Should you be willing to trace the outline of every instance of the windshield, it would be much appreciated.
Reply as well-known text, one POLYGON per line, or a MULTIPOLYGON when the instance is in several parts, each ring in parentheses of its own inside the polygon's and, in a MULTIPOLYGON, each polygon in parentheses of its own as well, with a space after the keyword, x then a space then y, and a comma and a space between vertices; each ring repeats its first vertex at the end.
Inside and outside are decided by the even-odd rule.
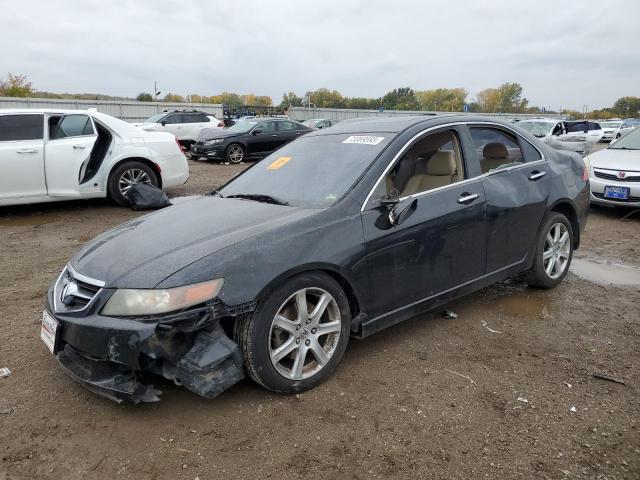
POLYGON ((327 207, 343 196, 392 139, 395 134, 386 133, 366 133, 354 135, 347 134, 310 136, 302 137, 274 152, 243 173, 220 190, 220 194, 225 197, 235 195, 251 195, 270 196, 281 202, 296 206, 315 208, 327 207))
POLYGON ((623 136, 617 141, 612 145, 607 148, 614 149, 621 149, 636 150, 640 150, 640 128, 636 128, 623 136))
POLYGON ((159 123, 160 120, 168 114, 164 113, 159 113, 150 117, 145 120, 145 123, 159 123))
POLYGON ((599 122, 602 128, 619 128, 622 122, 599 122))
POLYGON ((232 133, 245 133, 250 131, 253 127, 260 122, 255 121, 245 120, 237 123, 227 129, 226 131, 232 133))
POLYGON ((517 124, 522 127, 528 131, 533 135, 537 137, 543 137, 548 134, 551 130, 554 124, 549 122, 537 121, 521 121, 517 124))

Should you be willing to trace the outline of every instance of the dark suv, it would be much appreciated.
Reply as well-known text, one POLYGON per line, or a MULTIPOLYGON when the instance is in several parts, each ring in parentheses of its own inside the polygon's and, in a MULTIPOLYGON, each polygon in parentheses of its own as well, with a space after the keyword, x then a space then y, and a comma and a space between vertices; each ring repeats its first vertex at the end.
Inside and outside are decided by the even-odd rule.
POLYGON ((192 157, 196 158, 205 157, 212 160, 226 161, 232 163, 238 163, 250 159, 260 159, 283 145, 313 130, 308 127, 297 122, 286 119, 272 118, 254 118, 242 121, 225 130, 209 129, 203 130, 196 143, 191 146, 192 157))

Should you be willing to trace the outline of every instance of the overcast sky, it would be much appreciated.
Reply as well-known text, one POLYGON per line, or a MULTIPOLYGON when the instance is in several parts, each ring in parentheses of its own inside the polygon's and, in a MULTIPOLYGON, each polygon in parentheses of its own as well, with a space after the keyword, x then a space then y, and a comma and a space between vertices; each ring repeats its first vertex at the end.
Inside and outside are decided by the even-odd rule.
POLYGON ((622 95, 640 96, 640 3, 636 0, 575 1, 521 0, 390 1, 358 0, 285 1, 96 0, 3 0, 0 18, 0 77, 9 72, 27 74, 36 89, 60 92, 86 92, 130 96, 153 89, 155 79, 163 93, 213 95, 224 90, 269 95, 279 104, 283 91, 303 92, 325 86, 348 96, 379 97, 392 88, 407 86, 420 90, 442 87, 465 87, 472 97, 480 90, 509 81, 520 82, 531 105, 579 109, 609 106, 622 95))

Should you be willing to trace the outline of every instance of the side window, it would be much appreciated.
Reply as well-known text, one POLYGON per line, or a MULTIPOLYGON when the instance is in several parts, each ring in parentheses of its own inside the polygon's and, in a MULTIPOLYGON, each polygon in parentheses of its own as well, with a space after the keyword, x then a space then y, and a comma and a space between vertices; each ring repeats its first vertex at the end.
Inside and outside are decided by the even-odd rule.
POLYGON ((279 131, 288 131, 297 130, 296 126, 293 122, 287 121, 281 121, 279 122, 278 123, 278 127, 279 131))
POLYGON ((578 123, 570 124, 567 128, 567 132, 570 133, 582 132, 586 131, 586 127, 585 122, 576 122, 578 123))
POLYGON ((588 122, 588 130, 601 130, 601 128, 600 124, 592 122, 588 122))
POLYGON ((459 140, 455 132, 449 130, 430 134, 420 139, 410 147, 386 176, 384 185, 387 195, 396 195, 403 197, 455 183, 464 179, 464 171, 463 162, 459 140))
POLYGON ((519 145, 517 138, 513 135, 498 129, 482 127, 472 127, 469 131, 474 142, 474 146, 480 162, 482 173, 485 173, 524 162, 524 157, 519 145))
POLYGON ((271 121, 267 121, 260 124, 258 127, 262 132, 263 133, 273 133, 276 131, 276 127, 275 122, 271 121))
POLYGON ((44 115, 30 114, 24 115, 0 115, 0 141, 14 141, 39 140, 43 140, 43 133, 44 115))
POLYGON ((173 114, 169 115, 163 119, 161 121, 167 124, 176 124, 185 123, 183 119, 181 114, 173 114))
POLYGON ((93 126, 90 117, 87 115, 82 115, 72 114, 63 116, 59 121, 52 132, 50 133, 50 137, 52 140, 70 137, 74 137, 92 135, 94 134, 93 126))

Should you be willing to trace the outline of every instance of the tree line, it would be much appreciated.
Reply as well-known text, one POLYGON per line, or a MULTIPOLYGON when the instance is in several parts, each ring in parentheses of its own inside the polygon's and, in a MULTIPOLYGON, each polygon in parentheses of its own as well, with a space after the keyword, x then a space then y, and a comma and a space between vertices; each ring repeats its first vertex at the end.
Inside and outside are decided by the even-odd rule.
MULTIPOLYGON (((470 100, 468 91, 463 88, 445 88, 417 91, 409 87, 395 88, 379 98, 355 97, 344 96, 336 90, 322 88, 308 92, 301 96, 293 92, 284 93, 278 108, 285 110, 290 107, 309 106, 319 108, 339 108, 354 109, 458 112, 462 111, 499 113, 562 114, 579 118, 584 117, 589 118, 640 117, 640 97, 630 96, 621 97, 609 108, 587 112, 581 112, 570 110, 554 111, 535 106, 530 106, 528 100, 522 95, 523 89, 519 83, 508 82, 496 87, 483 90, 470 100)), ((218 95, 206 96, 195 94, 185 96, 171 92, 156 100, 177 103, 223 104, 233 109, 240 109, 246 106, 269 107, 274 106, 272 98, 266 95, 242 94, 223 92, 218 95)), ((9 73, 6 79, 0 77, 0 96, 13 97, 33 97, 96 100, 132 100, 131 98, 94 94, 62 94, 35 90, 26 75, 9 73)), ((150 93, 142 92, 135 99, 139 101, 154 101, 153 97, 150 93)))

